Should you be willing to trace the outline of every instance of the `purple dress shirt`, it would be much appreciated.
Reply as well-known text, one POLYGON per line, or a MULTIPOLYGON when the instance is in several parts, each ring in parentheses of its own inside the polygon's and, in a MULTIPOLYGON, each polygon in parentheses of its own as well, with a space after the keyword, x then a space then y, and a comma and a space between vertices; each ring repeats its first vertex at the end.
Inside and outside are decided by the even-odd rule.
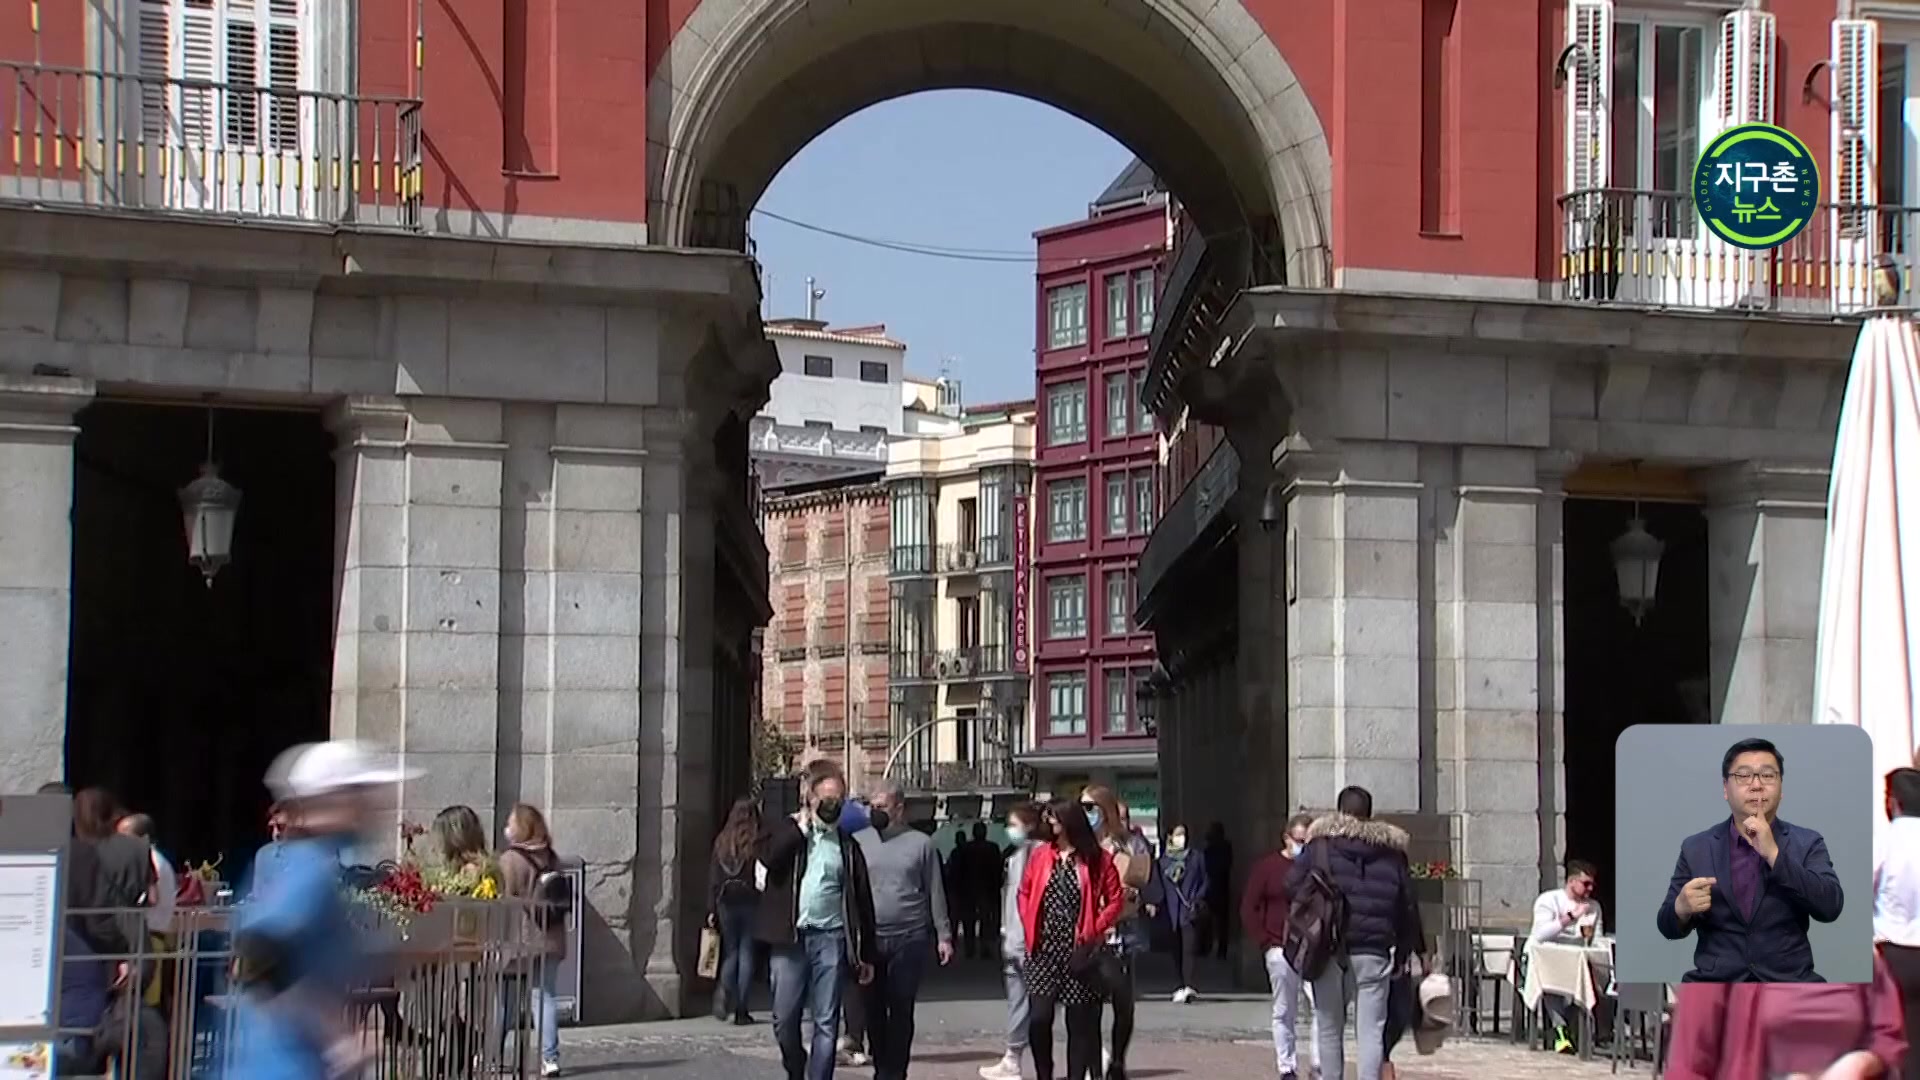
POLYGON ((1744 918, 1751 919, 1762 889, 1763 857, 1742 833, 1737 820, 1730 823, 1732 838, 1730 879, 1728 891, 1744 918))

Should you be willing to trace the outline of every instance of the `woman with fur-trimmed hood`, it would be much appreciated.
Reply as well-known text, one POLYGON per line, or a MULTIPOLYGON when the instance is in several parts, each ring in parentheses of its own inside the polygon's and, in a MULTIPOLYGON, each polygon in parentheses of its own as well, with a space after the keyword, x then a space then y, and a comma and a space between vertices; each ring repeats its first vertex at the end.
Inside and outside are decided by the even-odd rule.
POLYGON ((1424 948, 1424 935, 1408 860, 1408 833, 1389 823, 1372 820, 1372 796, 1363 788, 1349 787, 1338 794, 1336 811, 1316 819, 1309 828, 1307 844, 1294 861, 1287 878, 1288 895, 1300 896, 1316 868, 1324 866, 1347 905, 1343 965, 1330 964, 1315 983, 1317 1062, 1322 1076, 1344 1076, 1344 1049, 1340 1036, 1347 1018, 1342 983, 1349 973, 1354 983, 1360 1080, 1380 1080, 1384 1063, 1384 1032, 1390 983, 1424 948))

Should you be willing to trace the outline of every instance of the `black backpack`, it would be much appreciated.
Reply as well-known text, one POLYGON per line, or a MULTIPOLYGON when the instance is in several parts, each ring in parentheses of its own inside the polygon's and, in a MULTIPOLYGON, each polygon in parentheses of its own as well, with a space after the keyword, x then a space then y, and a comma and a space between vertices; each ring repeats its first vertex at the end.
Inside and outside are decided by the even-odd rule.
POLYGON ((575 900, 573 880, 559 865, 557 858, 550 851, 541 859, 525 848, 513 848, 515 852, 528 861, 535 871, 535 880, 529 900, 535 905, 531 914, 535 925, 543 929, 565 926, 574 909, 575 900))
POLYGON ((1334 879, 1329 865, 1328 842, 1323 840, 1314 845, 1314 860, 1305 884, 1290 898, 1284 955, 1291 968, 1304 979, 1311 981, 1324 972, 1328 963, 1345 953, 1345 932, 1348 912, 1346 900, 1334 879))
POLYGON ((716 865, 724 876, 717 891, 717 899, 723 903, 743 903, 756 900, 759 893, 756 883, 755 863, 750 854, 744 859, 739 867, 729 870, 724 860, 716 859, 716 865))

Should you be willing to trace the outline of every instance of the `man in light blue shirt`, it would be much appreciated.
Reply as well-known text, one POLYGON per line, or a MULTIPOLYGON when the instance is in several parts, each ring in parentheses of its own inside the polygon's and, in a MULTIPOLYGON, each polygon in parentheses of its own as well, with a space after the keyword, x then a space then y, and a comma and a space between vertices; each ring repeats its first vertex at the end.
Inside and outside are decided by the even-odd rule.
POLYGON ((771 820, 759 841, 759 859, 767 871, 757 919, 757 937, 769 946, 775 1032, 788 1080, 832 1080, 835 1067, 835 1045, 841 1021, 841 973, 850 966, 863 986, 873 978, 874 905, 860 845, 838 827, 845 802, 845 780, 837 765, 823 760, 810 764, 803 779, 804 808, 789 817, 771 820), (800 1029, 803 1006, 814 1018, 811 1045, 803 1045, 800 1029))

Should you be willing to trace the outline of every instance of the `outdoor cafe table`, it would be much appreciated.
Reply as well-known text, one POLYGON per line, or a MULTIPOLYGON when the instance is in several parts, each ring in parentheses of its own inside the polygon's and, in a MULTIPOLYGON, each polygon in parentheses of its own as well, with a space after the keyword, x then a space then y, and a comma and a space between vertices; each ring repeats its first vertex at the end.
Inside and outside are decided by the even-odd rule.
POLYGON ((1551 993, 1569 999, 1578 1011, 1579 1053, 1583 1059, 1591 1059, 1595 1009, 1605 998, 1612 974, 1611 951, 1603 938, 1590 945, 1564 940, 1527 941, 1524 951, 1526 966, 1524 979, 1512 980, 1521 987, 1522 1002, 1530 1012, 1537 1009, 1543 995, 1551 993))

